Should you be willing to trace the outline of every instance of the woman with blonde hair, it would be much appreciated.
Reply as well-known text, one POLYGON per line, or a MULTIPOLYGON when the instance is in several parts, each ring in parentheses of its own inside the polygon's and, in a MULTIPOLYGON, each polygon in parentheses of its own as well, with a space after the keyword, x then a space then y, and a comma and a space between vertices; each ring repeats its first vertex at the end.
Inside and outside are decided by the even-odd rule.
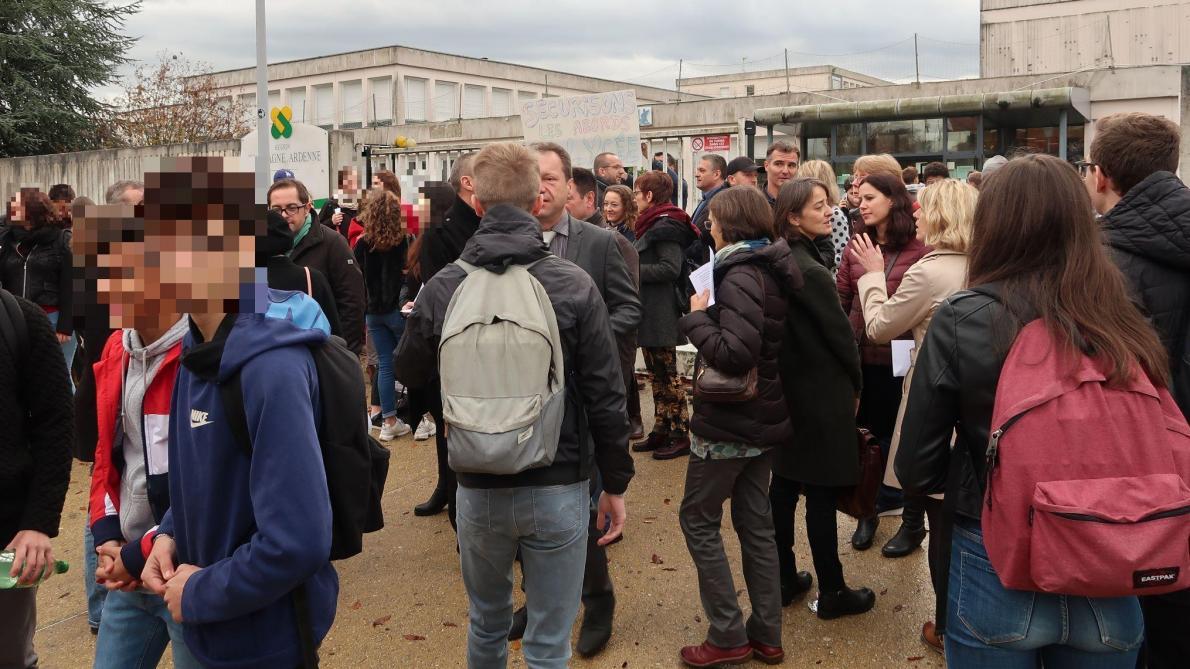
MULTIPOLYGON (((829 202, 834 203, 840 202, 840 192, 837 182, 837 177, 832 167, 826 161, 818 160, 809 160, 800 164, 796 177, 816 179, 824 184, 828 192, 829 202)), ((852 235, 852 226, 848 216, 839 205, 835 205, 832 212, 830 241, 832 246, 833 256, 833 267, 837 268, 841 262, 846 246, 852 235)))
MULTIPOLYGON (((895 488, 901 487, 892 468, 901 438, 901 428, 913 375, 913 363, 934 312, 943 301, 966 286, 967 274, 967 255, 978 192, 972 186, 957 180, 945 180, 924 188, 919 197, 921 207, 917 212, 917 238, 933 249, 906 272, 899 287, 891 297, 887 294, 884 277, 885 262, 879 247, 872 244, 866 233, 856 238, 851 249, 866 271, 858 283, 865 329, 869 341, 882 344, 911 329, 915 342, 894 429, 884 483, 895 488)), ((934 649, 941 651, 940 635, 944 624, 945 582, 941 580, 948 557, 949 532, 942 521, 940 498, 910 497, 905 500, 901 529, 889 543, 898 551, 913 550, 926 536, 923 515, 928 515, 930 531, 934 534, 929 547, 929 565, 936 596, 936 622, 926 622, 921 637, 934 649)))
POLYGON ((393 355, 404 329, 405 319, 401 312, 400 290, 403 285, 410 240, 402 214, 400 196, 386 189, 370 194, 361 213, 365 231, 359 239, 354 251, 357 264, 364 277, 366 298, 366 322, 368 333, 378 355, 378 382, 383 421, 380 434, 381 441, 389 441, 410 432, 411 428, 397 417, 393 365, 393 355))
POLYGON ((887 174, 902 181, 902 168, 897 160, 891 154, 870 154, 859 157, 854 163, 852 173, 852 178, 857 179, 878 174, 887 174))

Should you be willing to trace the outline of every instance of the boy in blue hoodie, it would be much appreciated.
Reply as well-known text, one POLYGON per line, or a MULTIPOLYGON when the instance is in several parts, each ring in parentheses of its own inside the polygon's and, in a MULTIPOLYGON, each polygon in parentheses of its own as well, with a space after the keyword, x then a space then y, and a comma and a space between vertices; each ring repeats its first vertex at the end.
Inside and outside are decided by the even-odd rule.
POLYGON ((254 203, 253 174, 224 171, 221 158, 163 159, 160 170, 146 175, 145 222, 160 221, 159 229, 145 229, 146 245, 161 248, 161 292, 177 300, 179 310, 190 314, 169 420, 170 508, 161 520, 142 574, 145 585, 163 597, 173 618, 183 623, 186 645, 202 665, 214 669, 298 667, 302 660, 296 601, 305 598, 313 642, 319 643, 333 623, 338 589, 338 576, 329 562, 332 518, 327 485, 317 433, 318 381, 310 347, 326 341, 326 332, 253 312, 264 296, 253 282, 254 234, 264 232, 264 210, 254 203), (225 415, 219 386, 238 374, 252 447, 251 454, 237 441, 225 415))

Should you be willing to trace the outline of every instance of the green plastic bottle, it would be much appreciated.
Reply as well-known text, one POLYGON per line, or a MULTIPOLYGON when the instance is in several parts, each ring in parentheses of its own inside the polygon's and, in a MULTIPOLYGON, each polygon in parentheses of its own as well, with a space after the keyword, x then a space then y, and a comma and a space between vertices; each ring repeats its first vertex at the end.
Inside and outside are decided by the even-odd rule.
POLYGON ((20 584, 18 577, 10 576, 15 556, 12 551, 0 552, 0 589, 9 589, 35 587, 46 580, 53 573, 62 574, 68 571, 69 565, 66 561, 58 560, 53 563, 52 567, 47 568, 40 579, 31 584, 20 584))

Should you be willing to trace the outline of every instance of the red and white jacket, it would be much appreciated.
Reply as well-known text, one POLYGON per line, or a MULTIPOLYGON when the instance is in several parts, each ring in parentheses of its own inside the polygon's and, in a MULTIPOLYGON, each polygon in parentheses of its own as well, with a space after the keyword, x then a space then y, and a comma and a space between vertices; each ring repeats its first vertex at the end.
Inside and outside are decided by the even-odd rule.
MULTIPOLYGON (((90 524, 96 546, 112 540, 127 542, 121 552, 123 564, 131 575, 138 578, 151 548, 155 526, 143 537, 123 537, 120 523, 121 495, 121 478, 124 467, 124 433, 122 417, 124 382, 130 356, 123 343, 124 330, 117 330, 108 338, 101 359, 93 365, 96 389, 98 435, 90 494, 90 524)), ((142 414, 142 433, 148 496, 154 522, 159 523, 169 505, 168 476, 168 424, 173 390, 180 362, 182 344, 180 340, 168 350, 145 391, 142 414)))

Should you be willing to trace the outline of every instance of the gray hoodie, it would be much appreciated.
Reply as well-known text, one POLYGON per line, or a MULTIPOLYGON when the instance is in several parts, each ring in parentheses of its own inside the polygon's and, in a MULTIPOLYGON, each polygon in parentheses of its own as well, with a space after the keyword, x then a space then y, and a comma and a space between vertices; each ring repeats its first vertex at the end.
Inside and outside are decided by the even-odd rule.
POLYGON ((188 330, 188 318, 184 314, 162 337, 148 346, 144 345, 138 333, 132 329, 122 330, 124 350, 128 356, 124 379, 121 405, 123 437, 122 450, 124 465, 121 477, 120 529, 126 541, 137 542, 155 523, 148 496, 148 475, 168 472, 167 439, 145 439, 141 417, 145 393, 169 350, 181 340, 188 330), (145 444, 149 444, 149 462, 146 463, 145 444))

